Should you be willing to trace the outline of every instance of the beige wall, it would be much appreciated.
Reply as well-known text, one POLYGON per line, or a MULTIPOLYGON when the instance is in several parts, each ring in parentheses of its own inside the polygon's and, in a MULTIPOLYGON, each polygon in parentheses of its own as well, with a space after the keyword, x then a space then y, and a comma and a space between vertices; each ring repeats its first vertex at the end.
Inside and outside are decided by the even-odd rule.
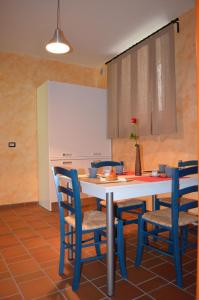
MULTIPOLYGON (((176 165, 176 162, 180 159, 184 160, 197 158, 197 112, 195 66, 195 24, 194 22, 195 18, 194 11, 190 11, 180 17, 180 33, 176 33, 175 43, 176 45, 176 70, 177 92, 177 107, 178 129, 178 133, 168 136, 157 136, 140 138, 140 142, 142 149, 142 161, 143 169, 149 170, 157 167, 159 163, 165 163, 171 165, 176 165)), ((117 160, 124 160, 128 169, 134 169, 134 163, 135 151, 133 141, 129 139, 117 139, 113 141, 113 157, 117 160)))
POLYGON ((94 69, 35 58, 33 57, 4 53, 0 53, 0 146, 0 204, 16 203, 25 202, 37 201, 37 154, 36 131, 36 91, 37 87, 47 80, 52 80, 96 87, 105 87, 106 81, 105 77, 99 69, 94 69), (8 148, 8 141, 16 141, 18 147, 14 148, 8 148))
MULTIPOLYGON (((37 200, 37 156, 36 133, 36 88, 46 80, 52 80, 79 84, 98 87, 105 87, 106 83, 105 79, 105 75, 101 75, 100 69, 94 69, 73 65, 69 65, 53 61, 42 60, 37 58, 5 53, 0 53, 0 159, 0 204, 13 203, 28 202, 37 200), (17 148, 7 148, 8 141, 17 141, 17 148)), ((156 168, 159 163, 175 164, 180 159, 188 159, 197 158, 197 116, 195 78, 194 11, 190 11, 180 18, 180 33, 176 35, 176 66, 177 88, 178 132, 178 133, 171 136, 161 136, 140 138, 142 149, 142 161, 144 169, 149 169, 156 168)), ((124 160, 127 168, 134 169, 134 148, 132 140, 128 139, 113 140, 113 158, 116 160, 124 160)))

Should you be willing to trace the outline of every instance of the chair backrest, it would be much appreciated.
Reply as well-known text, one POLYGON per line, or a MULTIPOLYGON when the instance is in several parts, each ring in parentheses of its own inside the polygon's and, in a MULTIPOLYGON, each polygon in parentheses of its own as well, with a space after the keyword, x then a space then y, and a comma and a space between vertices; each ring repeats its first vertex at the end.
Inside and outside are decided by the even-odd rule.
POLYGON ((191 166, 198 166, 198 160, 194 160, 184 161, 180 160, 178 163, 178 167, 181 168, 191 166))
POLYGON ((58 202, 60 214, 60 220, 61 224, 63 224, 65 213, 64 215, 64 210, 68 210, 69 214, 74 214, 75 218, 76 228, 81 228, 82 222, 82 211, 80 193, 80 186, 79 184, 77 170, 73 169, 68 170, 61 167, 52 167, 53 174, 55 183, 56 191, 58 202), (63 196, 63 195, 66 195, 65 200, 63 196))
POLYGON ((179 202, 180 197, 184 195, 189 194, 193 192, 197 192, 198 190, 198 183, 187 187, 182 187, 180 184, 180 179, 182 179, 187 176, 191 175, 198 174, 198 166, 188 166, 188 167, 180 169, 181 168, 172 168, 171 170, 172 176, 172 191, 171 195, 172 201, 171 205, 172 215, 172 222, 174 226, 178 227, 178 216, 180 207, 179 202))
POLYGON ((91 167, 98 168, 109 166, 110 167, 116 167, 114 166, 124 165, 123 161, 118 162, 114 161, 101 161, 97 162, 91 162, 91 167))

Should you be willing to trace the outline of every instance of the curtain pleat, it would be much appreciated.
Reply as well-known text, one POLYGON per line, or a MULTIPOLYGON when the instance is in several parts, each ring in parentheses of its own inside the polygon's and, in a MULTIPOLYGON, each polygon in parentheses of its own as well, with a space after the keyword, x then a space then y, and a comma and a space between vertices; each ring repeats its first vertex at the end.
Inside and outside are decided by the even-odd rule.
POLYGON ((108 138, 126 138, 130 136, 131 129, 131 125, 130 121, 132 116, 136 117, 138 121, 138 126, 139 136, 144 136, 154 134, 166 134, 176 132, 176 111, 175 88, 175 60, 174 37, 174 32, 173 25, 171 25, 138 45, 129 50, 108 64, 108 138))

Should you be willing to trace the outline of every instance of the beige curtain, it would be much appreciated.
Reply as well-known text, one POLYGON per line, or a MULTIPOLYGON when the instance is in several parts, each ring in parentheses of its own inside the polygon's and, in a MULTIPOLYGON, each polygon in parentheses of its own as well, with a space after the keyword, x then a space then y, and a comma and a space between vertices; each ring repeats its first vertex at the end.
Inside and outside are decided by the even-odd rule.
POLYGON ((173 24, 163 30, 147 39, 143 42, 118 57, 108 64, 108 138, 125 138, 129 137, 131 130, 131 125, 130 121, 133 116, 138 119, 138 131, 140 136, 155 134, 168 134, 176 131, 175 77, 174 39, 173 24))

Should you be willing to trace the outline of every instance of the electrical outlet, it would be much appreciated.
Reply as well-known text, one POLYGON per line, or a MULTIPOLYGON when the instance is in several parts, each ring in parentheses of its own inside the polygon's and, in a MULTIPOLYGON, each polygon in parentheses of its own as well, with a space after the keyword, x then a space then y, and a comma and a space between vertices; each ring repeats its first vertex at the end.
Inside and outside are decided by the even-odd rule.
POLYGON ((16 142, 8 142, 8 147, 16 147, 16 142))

